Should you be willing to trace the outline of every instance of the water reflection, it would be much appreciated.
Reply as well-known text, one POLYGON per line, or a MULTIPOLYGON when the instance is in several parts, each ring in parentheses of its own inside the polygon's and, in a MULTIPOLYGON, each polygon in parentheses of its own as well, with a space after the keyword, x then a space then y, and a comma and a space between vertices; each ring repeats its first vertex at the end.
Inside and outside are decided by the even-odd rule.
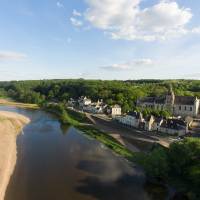
MULTIPOLYGON (((53 117, 41 111, 34 111, 4 107, 0 107, 1 110, 5 110, 14 111, 25 115, 31 118, 31 123, 24 128, 24 135, 20 135, 17 140, 18 152, 18 158, 14 173, 10 181, 6 194, 6 200, 94 200, 110 200, 115 199, 126 200, 154 200, 154 193, 155 187, 149 189, 145 184, 145 179, 142 171, 135 166, 131 166, 123 159, 115 155, 109 150, 95 140, 87 138, 81 134, 74 127, 62 127, 58 121, 53 117)), ((160 196, 160 200, 166 198, 160 196)))
POLYGON ((66 125, 60 124, 60 128, 62 131, 63 135, 67 134, 68 130, 69 132, 70 126, 71 125, 66 125))

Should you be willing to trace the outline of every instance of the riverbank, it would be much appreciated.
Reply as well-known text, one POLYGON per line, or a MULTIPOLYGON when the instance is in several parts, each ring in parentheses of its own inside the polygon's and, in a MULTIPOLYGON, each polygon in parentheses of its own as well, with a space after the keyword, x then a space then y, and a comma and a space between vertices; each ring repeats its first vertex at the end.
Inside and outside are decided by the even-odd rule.
POLYGON ((12 106, 20 108, 31 109, 39 109, 39 106, 37 104, 33 104, 23 103, 15 102, 9 99, 0 99, 0 105, 11 106, 12 106))
POLYGON ((16 140, 17 136, 25 125, 30 121, 28 118, 18 114, 9 112, 1 111, 0 112, 0 178, 0 200, 4 199, 5 192, 11 176, 15 166, 17 156, 16 147, 16 140))
POLYGON ((133 152, 128 149, 118 141, 118 140, 107 133, 99 129, 93 124, 91 122, 88 118, 84 113, 80 113, 72 110, 67 109, 62 105, 54 104, 50 104, 43 108, 46 110, 46 111, 56 115, 62 124, 70 125, 76 128, 86 135, 97 140, 103 144, 117 154, 125 158, 130 161, 133 161, 135 157, 135 152, 133 152))

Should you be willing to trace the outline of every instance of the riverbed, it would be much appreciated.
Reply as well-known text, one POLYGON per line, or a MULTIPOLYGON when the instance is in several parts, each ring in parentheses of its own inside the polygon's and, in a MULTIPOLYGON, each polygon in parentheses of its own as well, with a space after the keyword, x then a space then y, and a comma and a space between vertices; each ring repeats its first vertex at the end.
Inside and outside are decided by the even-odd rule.
POLYGON ((145 184, 145 178, 141 169, 134 165, 129 163, 124 159, 118 156, 97 141, 87 137, 78 130, 72 127, 62 127, 57 119, 51 115, 39 110, 28 110, 20 108, 0 106, 0 110, 13 111, 31 118, 31 123, 27 125, 17 139, 17 161, 14 172, 10 180, 6 193, 5 200, 83 200, 132 200, 162 200, 166 199, 166 191, 161 187, 154 186, 145 184))

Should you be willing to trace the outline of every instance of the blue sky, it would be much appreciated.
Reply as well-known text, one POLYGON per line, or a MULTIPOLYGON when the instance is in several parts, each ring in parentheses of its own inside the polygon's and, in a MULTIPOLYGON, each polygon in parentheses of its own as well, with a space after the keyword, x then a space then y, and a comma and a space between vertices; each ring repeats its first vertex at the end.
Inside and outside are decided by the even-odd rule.
POLYGON ((200 50, 200 1, 176 0, 84 0, 62 0, 58 1, 54 0, 0 0, 0 80, 6 80, 66 78, 107 79, 122 79, 167 78, 191 78, 200 79, 200 58, 199 54, 200 50))

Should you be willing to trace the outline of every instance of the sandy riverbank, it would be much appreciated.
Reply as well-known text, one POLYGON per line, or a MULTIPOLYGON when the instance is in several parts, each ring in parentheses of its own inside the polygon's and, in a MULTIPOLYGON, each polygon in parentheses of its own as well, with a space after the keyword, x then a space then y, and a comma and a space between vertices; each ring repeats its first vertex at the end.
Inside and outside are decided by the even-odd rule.
POLYGON ((40 107, 36 104, 34 104, 22 103, 16 102, 9 99, 0 99, 0 105, 11 106, 22 108, 33 109, 37 109, 40 107))
POLYGON ((7 112, 3 111, 0 111, 0 200, 3 200, 5 194, 6 188, 9 182, 9 180, 13 172, 16 162, 17 155, 16 148, 16 140, 17 136, 21 131, 24 125, 28 123, 29 123, 30 120, 26 117, 23 116, 16 113, 7 112))

